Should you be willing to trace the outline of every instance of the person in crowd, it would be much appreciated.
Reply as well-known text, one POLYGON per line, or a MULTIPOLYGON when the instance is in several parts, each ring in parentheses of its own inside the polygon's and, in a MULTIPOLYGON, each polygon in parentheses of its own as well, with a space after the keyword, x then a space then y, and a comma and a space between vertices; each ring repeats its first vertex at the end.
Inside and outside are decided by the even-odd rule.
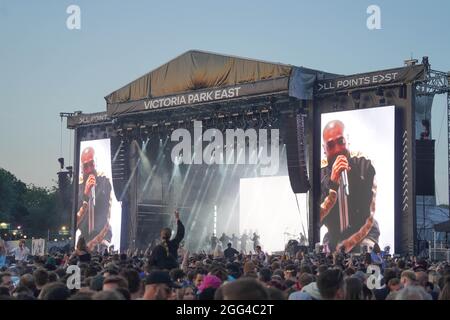
POLYGON ((37 298, 41 292, 43 288, 48 282, 48 272, 46 269, 40 268, 42 269, 38 269, 33 272, 33 276, 36 287, 36 292, 35 290, 36 298, 37 298))
POLYGON ((388 282, 392 279, 396 278, 397 275, 394 269, 388 268, 386 268, 383 273, 382 286, 381 288, 375 289, 373 291, 374 296, 376 300, 385 300, 388 295, 390 292, 389 285, 388 287, 388 282))
POLYGON ((143 288, 141 280, 139 274, 136 270, 131 268, 126 268, 128 269, 125 269, 120 272, 120 276, 127 280, 128 286, 128 292, 129 290, 131 300, 136 300, 140 298, 142 296, 143 292, 143 288))
POLYGON ((157 270, 152 272, 145 278, 145 289, 143 297, 144 300, 171 300, 173 293, 172 289, 177 287, 170 277, 169 273, 166 271, 161 271, 157 270))
POLYGON ((8 291, 8 295, 11 294, 14 288, 13 282, 12 279, 12 274, 8 272, 3 272, 1 273, 0 274, 0 287, 3 287, 7 289, 8 291))
POLYGON ((6 264, 6 252, 7 254, 6 244, 4 240, 0 237, 0 268, 4 267, 6 264))
POLYGON ((89 263, 91 260, 91 255, 90 251, 87 246, 85 239, 82 235, 78 239, 76 247, 74 251, 70 257, 69 256, 69 261, 75 258, 81 263, 89 263))
POLYGON ((229 260, 231 261, 235 260, 233 259, 240 253, 236 249, 232 247, 232 243, 228 243, 227 245, 227 249, 224 250, 224 257, 229 260))
POLYGON ((24 238, 23 240, 22 238, 20 241, 19 239, 19 245, 13 249, 12 248, 11 252, 14 256, 16 263, 21 262, 27 262, 28 260, 28 256, 30 255, 30 251, 29 248, 26 247, 24 238))
POLYGON ((255 279, 245 278, 247 279, 239 279, 233 282, 225 284, 222 288, 220 295, 216 296, 217 300, 269 300, 269 294, 267 289, 260 282, 255 279))
POLYGON ((318 277, 317 284, 321 297, 325 300, 340 300, 345 297, 344 292, 344 285, 343 274, 340 269, 329 269, 322 273, 318 277))
POLYGON ((258 244, 255 248, 255 252, 256 258, 259 262, 264 263, 266 262, 266 255, 262 250, 261 246, 259 245, 258 244))
POLYGON ((439 295, 439 300, 450 300, 450 278, 448 275, 446 278, 445 276, 444 284, 439 295))
POLYGON ((105 291, 110 291, 115 290, 121 288, 127 289, 128 291, 128 281, 124 278, 120 276, 109 276, 105 278, 103 282, 103 286, 102 290, 105 291))
POLYGON ((362 300, 363 294, 362 290, 363 288, 362 284, 359 278, 355 277, 350 277, 344 280, 344 300, 362 300))
POLYGON ((160 233, 161 239, 161 244, 157 245, 150 255, 149 262, 149 266, 158 269, 163 269, 168 270, 179 267, 177 254, 180 243, 184 237, 185 232, 185 228, 180 219, 180 215, 178 209, 175 212, 175 217, 177 225, 177 232, 175 237, 171 241, 170 237, 172 232, 170 228, 163 228, 160 233))
POLYGON ((70 292, 66 285, 65 285, 61 283, 49 283, 42 287, 42 289, 39 295, 38 299, 43 300, 67 300, 70 296, 70 292))

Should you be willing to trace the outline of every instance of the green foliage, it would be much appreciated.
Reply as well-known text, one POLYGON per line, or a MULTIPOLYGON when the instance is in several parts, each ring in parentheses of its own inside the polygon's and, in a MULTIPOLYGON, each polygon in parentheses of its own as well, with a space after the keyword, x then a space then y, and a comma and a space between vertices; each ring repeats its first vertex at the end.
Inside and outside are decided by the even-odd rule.
POLYGON ((27 235, 37 237, 47 237, 47 230, 58 230, 61 222, 58 215, 59 205, 57 188, 48 189, 26 184, 17 179, 12 173, 0 168, 0 222, 8 222, 13 226, 22 225, 27 235))

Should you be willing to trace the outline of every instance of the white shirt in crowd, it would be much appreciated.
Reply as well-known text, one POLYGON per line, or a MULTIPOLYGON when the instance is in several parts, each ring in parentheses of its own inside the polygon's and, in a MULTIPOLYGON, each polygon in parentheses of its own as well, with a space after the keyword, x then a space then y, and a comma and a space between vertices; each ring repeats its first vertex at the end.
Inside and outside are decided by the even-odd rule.
POLYGON ((16 261, 27 261, 27 258, 30 253, 30 250, 26 247, 24 246, 23 248, 17 247, 11 250, 11 253, 13 253, 16 261))

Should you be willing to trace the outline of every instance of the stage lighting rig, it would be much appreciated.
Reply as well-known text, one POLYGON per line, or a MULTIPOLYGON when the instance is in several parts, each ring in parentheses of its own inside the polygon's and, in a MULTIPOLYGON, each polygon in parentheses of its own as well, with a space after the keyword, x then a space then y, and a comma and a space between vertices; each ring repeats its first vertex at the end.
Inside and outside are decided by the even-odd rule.
POLYGON ((64 158, 60 157, 59 159, 58 157, 58 161, 60 165, 60 168, 61 170, 64 169, 64 158))
POLYGON ((418 62, 418 60, 416 59, 411 59, 413 58, 405 60, 404 61, 405 66, 413 66, 417 64, 418 62))

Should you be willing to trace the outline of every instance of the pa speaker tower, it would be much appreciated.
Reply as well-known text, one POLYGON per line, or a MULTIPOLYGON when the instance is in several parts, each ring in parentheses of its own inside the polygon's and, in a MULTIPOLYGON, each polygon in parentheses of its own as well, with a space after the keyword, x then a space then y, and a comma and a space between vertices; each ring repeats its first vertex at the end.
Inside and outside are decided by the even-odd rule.
POLYGON ((434 177, 435 165, 435 140, 429 140, 426 139, 422 140, 416 140, 416 195, 433 196, 435 195, 435 181, 434 177))
POLYGON ((304 117, 306 116, 300 113, 294 116, 285 118, 285 137, 287 162, 289 177, 292 189, 294 193, 306 193, 311 187, 308 176, 307 167, 306 147, 305 142, 305 126, 304 117))

